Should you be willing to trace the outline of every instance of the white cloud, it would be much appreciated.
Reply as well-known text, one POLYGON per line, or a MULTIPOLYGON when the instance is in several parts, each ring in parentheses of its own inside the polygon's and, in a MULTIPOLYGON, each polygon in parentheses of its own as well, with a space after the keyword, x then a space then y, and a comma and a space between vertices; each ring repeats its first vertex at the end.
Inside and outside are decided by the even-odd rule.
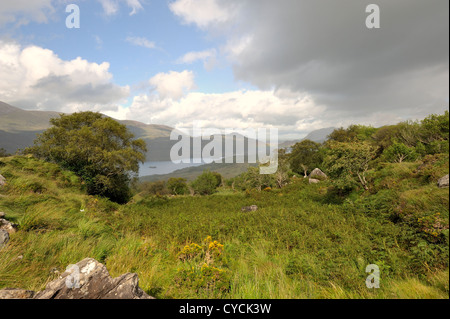
POLYGON ((231 8, 219 5, 217 0, 177 0, 169 4, 170 10, 176 15, 181 18, 184 23, 189 24, 194 24, 201 28, 205 28, 212 24, 219 24, 228 21, 233 15, 233 8, 231 8))
POLYGON ((105 14, 109 16, 117 14, 120 8, 120 3, 125 3, 132 11, 128 14, 131 16, 135 14, 139 11, 143 9, 142 4, 141 6, 140 0, 98 0, 101 4, 103 8, 105 14))
MULTIPOLYGON (((12 23, 18 26, 32 22, 43 23, 47 23, 54 15, 61 6, 70 3, 70 1, 60 0, 1 0, 0 7, 0 26, 8 23, 12 23)), ((119 12, 121 4, 125 5, 131 10, 129 14, 131 16, 144 9, 140 0, 97 0, 102 6, 104 13, 109 16, 117 14, 119 12)))
POLYGON ((163 123, 181 129, 188 129, 192 127, 193 121, 201 121, 204 127, 243 129, 250 127, 255 128, 264 128, 277 127, 282 135, 296 131, 299 134, 306 134, 309 130, 318 128, 329 124, 325 121, 314 121, 315 118, 319 118, 326 108, 316 105, 313 100, 306 96, 293 95, 289 97, 279 97, 275 91, 266 91, 252 90, 246 91, 242 90, 218 94, 211 94, 196 92, 191 92, 179 100, 163 99, 154 94, 135 96, 127 114, 127 119, 136 120, 148 123, 163 123))
POLYGON ((138 11, 143 9, 143 8, 139 0, 126 0, 127 4, 132 10, 129 15, 131 16, 137 13, 138 11))
POLYGON ((211 50, 197 51, 193 51, 187 53, 176 61, 179 63, 191 64, 199 60, 203 61, 209 58, 215 57, 216 55, 216 50, 214 49, 209 49, 211 50))
POLYGON ((154 87, 158 93, 160 98, 163 99, 169 98, 170 99, 178 100, 183 97, 185 93, 195 88, 194 75, 192 71, 186 71, 179 72, 171 71, 168 73, 158 73, 148 81, 154 87))
POLYGON ((144 37, 134 37, 130 36, 126 38, 126 41, 134 45, 143 47, 151 49, 157 48, 154 42, 150 41, 144 37))
POLYGON ((2 0, 0 6, 0 25, 8 23, 13 23, 19 25, 23 24, 27 24, 30 22, 46 23, 48 19, 55 11, 55 10, 52 4, 52 0, 35 0, 31 1, 21 0, 2 0))
POLYGON ((128 86, 122 87, 112 83, 112 75, 109 71, 109 63, 105 62, 100 64, 89 62, 79 57, 69 61, 61 60, 53 51, 36 46, 21 47, 18 43, 4 42, 0 41, 0 100, 27 109, 42 109, 69 112, 81 110, 92 110, 96 111, 113 110, 117 108, 116 103, 121 103, 129 94, 130 90, 128 86))
POLYGON ((231 62, 235 79, 256 85, 261 91, 287 89, 293 92, 311 96, 317 104, 327 106, 328 114, 333 114, 335 121, 345 123, 348 119, 354 123, 368 119, 381 123, 383 118, 422 118, 428 114, 441 112, 448 107, 449 88, 448 39, 448 1, 432 0, 425 2, 418 0, 378 0, 381 11, 381 28, 374 31, 366 28, 365 23, 366 14, 365 9, 371 0, 356 1, 351 0, 331 1, 288 0, 279 1, 265 0, 218 0, 200 1, 178 0, 169 5, 172 12, 185 23, 192 24, 205 31, 208 37, 223 39, 222 50, 231 62))
POLYGON ((205 69, 210 70, 214 67, 217 61, 216 60, 217 53, 216 49, 208 49, 210 50, 198 51, 194 51, 186 53, 185 55, 179 58, 176 62, 176 63, 181 64, 192 64, 198 61, 203 61, 203 62, 205 69))

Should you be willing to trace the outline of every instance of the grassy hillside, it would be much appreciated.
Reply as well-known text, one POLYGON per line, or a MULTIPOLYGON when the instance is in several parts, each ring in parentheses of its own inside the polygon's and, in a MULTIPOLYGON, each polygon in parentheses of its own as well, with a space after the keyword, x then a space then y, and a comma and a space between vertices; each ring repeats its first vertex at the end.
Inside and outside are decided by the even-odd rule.
POLYGON ((370 173, 371 192, 353 194, 344 201, 339 201, 327 192, 328 182, 310 185, 303 179, 295 179, 283 189, 259 192, 235 192, 225 187, 212 196, 145 197, 138 193, 127 205, 117 205, 105 199, 86 195, 77 177, 55 165, 24 157, 0 158, 0 172, 7 180, 7 185, 0 189, 0 208, 12 222, 19 224, 19 229, 0 253, 0 288, 13 287, 40 290, 68 266, 90 256, 105 264, 113 277, 128 272, 135 272, 139 275, 140 285, 146 292, 158 298, 449 298, 448 249, 449 189, 440 189, 435 185, 437 178, 448 172, 448 154, 426 162, 385 164, 370 173), (377 264, 381 271, 380 289, 367 289, 365 267, 370 264, 377 264), (256 212, 242 213, 241 206, 256 205, 260 208, 256 212))

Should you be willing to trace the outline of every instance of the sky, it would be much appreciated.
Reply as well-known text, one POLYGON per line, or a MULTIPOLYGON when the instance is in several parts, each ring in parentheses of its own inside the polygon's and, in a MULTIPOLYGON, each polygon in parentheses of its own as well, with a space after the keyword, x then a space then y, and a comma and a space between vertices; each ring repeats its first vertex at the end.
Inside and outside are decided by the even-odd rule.
POLYGON ((362 124, 377 127, 405 120, 421 119, 432 113, 443 113, 449 105, 449 0, 162 0, 0 0, 0 101, 28 110, 49 110, 70 113, 80 111, 98 111, 118 119, 136 120, 149 124, 163 124, 181 129, 192 127, 194 121, 200 121, 203 126, 222 129, 278 128, 280 140, 301 138, 315 129, 362 124), (380 27, 368 29, 366 7, 373 3, 379 6, 380 27), (70 3, 79 6, 80 28, 67 28, 66 21, 71 13, 65 9, 70 3))

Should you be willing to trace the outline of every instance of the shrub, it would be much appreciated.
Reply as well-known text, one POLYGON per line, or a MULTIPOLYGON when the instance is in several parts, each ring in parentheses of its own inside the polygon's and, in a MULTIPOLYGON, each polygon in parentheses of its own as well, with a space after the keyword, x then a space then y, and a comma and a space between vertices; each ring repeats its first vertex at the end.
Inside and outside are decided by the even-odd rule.
POLYGON ((189 189, 185 179, 183 178, 170 178, 167 182, 167 187, 170 192, 174 195, 184 195, 188 193, 189 189))
POLYGON ((170 192, 166 185, 166 181, 158 181, 154 182, 145 182, 140 184, 139 188, 144 194, 151 195, 168 195, 170 192))
MULTIPOLYGON (((414 148, 413 147, 409 147, 406 145, 402 143, 394 143, 394 144, 387 148, 383 153, 387 160, 391 162, 401 163, 404 161, 412 161, 416 160, 418 156, 414 148)), ((418 149, 421 149, 420 145, 418 149)))
POLYGON ((191 185, 195 193, 201 195, 209 195, 214 193, 219 185, 217 175, 209 171, 205 171, 199 176, 197 178, 191 185))

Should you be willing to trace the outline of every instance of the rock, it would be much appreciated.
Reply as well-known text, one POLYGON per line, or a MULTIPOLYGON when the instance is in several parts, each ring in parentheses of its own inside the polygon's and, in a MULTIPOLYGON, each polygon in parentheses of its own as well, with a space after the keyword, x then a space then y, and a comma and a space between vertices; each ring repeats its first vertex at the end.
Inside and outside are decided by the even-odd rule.
POLYGON ((1 174, 0 176, 0 187, 4 186, 6 184, 6 180, 1 174))
POLYGON ((314 179, 323 180, 328 178, 326 174, 319 169, 317 168, 316 168, 310 173, 309 177, 314 179))
POLYGON ((244 212, 249 212, 258 210, 258 207, 256 205, 252 205, 250 206, 246 206, 241 208, 241 211, 244 212))
POLYGON ((315 184, 320 183, 320 180, 312 178, 309 178, 309 184, 315 184))
POLYGON ((442 188, 449 187, 449 174, 447 174, 447 175, 439 179, 437 184, 439 188, 442 188))
POLYGON ((27 290, 19 289, 5 288, 7 289, 0 290, 0 299, 32 299, 36 292, 27 290))
POLYGON ((0 230, 4 230, 8 232, 10 234, 15 233, 17 230, 17 225, 12 223, 5 219, 1 218, 0 219, 0 230))
POLYGON ((6 230, 0 229, 0 247, 4 246, 5 245, 9 242, 9 234, 6 230))
POLYGON ((66 271, 57 279, 49 283, 45 290, 37 293, 33 298, 36 299, 155 299, 147 294, 138 286, 138 276, 134 273, 128 273, 116 278, 112 278, 104 265, 91 258, 87 258, 74 265, 67 271, 66 271))
POLYGON ((0 218, 4 218, 6 214, 4 212, 0 212, 0 218))

